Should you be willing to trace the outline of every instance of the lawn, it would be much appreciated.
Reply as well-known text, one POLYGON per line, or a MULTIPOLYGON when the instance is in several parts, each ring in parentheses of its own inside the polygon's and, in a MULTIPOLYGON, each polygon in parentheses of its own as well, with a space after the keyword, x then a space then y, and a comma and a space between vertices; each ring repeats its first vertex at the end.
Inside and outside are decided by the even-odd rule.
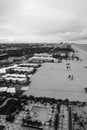
POLYGON ((49 109, 45 107, 42 107, 34 106, 32 110, 32 111, 34 114, 33 119, 36 120, 41 120, 39 121, 45 122, 47 120, 47 116, 49 111, 49 109))
POLYGON ((18 101, 17 101, 13 99, 9 99, 9 101, 7 98, 7 102, 6 100, 2 106, 1 108, 0 106, 0 114, 3 115, 8 115, 12 113, 17 109, 18 105, 18 101))
POLYGON ((84 89, 87 85, 87 69, 84 68, 84 65, 87 64, 87 63, 82 62, 78 63, 80 62, 69 61, 69 62, 71 66, 71 70, 67 71, 66 66, 67 61, 63 61, 62 63, 45 63, 38 69, 37 73, 34 74, 31 78, 31 83, 29 89, 24 93, 29 96, 29 95, 33 95, 37 97, 39 96, 50 97, 58 99, 63 99, 67 98, 72 101, 87 101, 87 93, 85 93, 84 89), (68 79, 68 75, 72 75, 73 74, 74 79, 72 81, 68 79))

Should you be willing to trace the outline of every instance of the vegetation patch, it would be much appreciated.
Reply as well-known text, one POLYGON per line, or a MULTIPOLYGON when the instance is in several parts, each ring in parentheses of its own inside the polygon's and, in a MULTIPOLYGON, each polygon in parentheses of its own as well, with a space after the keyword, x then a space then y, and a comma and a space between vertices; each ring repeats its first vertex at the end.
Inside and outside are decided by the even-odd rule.
POLYGON ((0 105, 0 114, 3 115, 8 115, 16 111, 17 108, 19 104, 17 100, 13 99, 7 99, 2 105, 1 107, 0 105))

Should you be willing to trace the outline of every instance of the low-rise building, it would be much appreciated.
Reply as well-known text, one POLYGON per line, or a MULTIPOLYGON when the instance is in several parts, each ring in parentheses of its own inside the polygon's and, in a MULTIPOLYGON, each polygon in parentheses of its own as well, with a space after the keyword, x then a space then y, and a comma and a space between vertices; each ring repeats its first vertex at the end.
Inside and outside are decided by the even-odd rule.
POLYGON ((34 56, 37 57, 52 57, 52 54, 42 53, 35 53, 34 56))
POLYGON ((21 74, 19 73, 23 74, 28 73, 26 74, 31 74, 34 70, 34 68, 32 67, 22 67, 16 66, 18 67, 11 68, 6 70, 7 73, 16 73, 21 74))
POLYGON ((36 68, 40 66, 40 64, 32 63, 23 63, 18 65, 20 66, 18 67, 32 67, 36 68))
POLYGON ((50 57, 37 57, 35 56, 29 59, 29 61, 36 63, 51 62, 58 62, 58 60, 54 58, 50 57))

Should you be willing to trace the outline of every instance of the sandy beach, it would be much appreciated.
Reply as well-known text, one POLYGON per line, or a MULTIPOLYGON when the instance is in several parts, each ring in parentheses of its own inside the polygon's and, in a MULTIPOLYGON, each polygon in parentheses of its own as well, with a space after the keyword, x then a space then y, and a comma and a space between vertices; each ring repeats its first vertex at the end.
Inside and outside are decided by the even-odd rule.
POLYGON ((73 100, 78 101, 76 100, 83 101, 87 101, 87 94, 85 92, 84 88, 87 87, 87 69, 83 66, 86 66, 87 64, 87 59, 86 61, 87 55, 80 50, 78 52, 80 57, 82 58, 82 61, 65 61, 65 60, 61 63, 44 63, 38 70, 35 75, 32 76, 31 81, 32 81, 30 87, 24 94, 37 96, 41 96, 52 97, 60 99, 64 99, 68 98, 69 100, 73 100), (68 75, 71 75, 69 74, 73 74, 74 78, 72 81, 68 79, 68 75), (70 63, 71 69, 69 70, 66 69, 66 63, 70 63))

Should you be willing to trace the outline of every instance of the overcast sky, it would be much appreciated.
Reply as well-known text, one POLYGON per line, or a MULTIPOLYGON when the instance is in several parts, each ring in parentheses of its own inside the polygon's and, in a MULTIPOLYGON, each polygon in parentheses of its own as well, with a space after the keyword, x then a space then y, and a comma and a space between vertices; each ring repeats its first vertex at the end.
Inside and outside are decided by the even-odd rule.
POLYGON ((86 44, 87 38, 87 0, 0 0, 0 42, 25 42, 53 42, 66 41, 73 42, 71 41, 80 42, 78 41, 85 42, 86 44))

